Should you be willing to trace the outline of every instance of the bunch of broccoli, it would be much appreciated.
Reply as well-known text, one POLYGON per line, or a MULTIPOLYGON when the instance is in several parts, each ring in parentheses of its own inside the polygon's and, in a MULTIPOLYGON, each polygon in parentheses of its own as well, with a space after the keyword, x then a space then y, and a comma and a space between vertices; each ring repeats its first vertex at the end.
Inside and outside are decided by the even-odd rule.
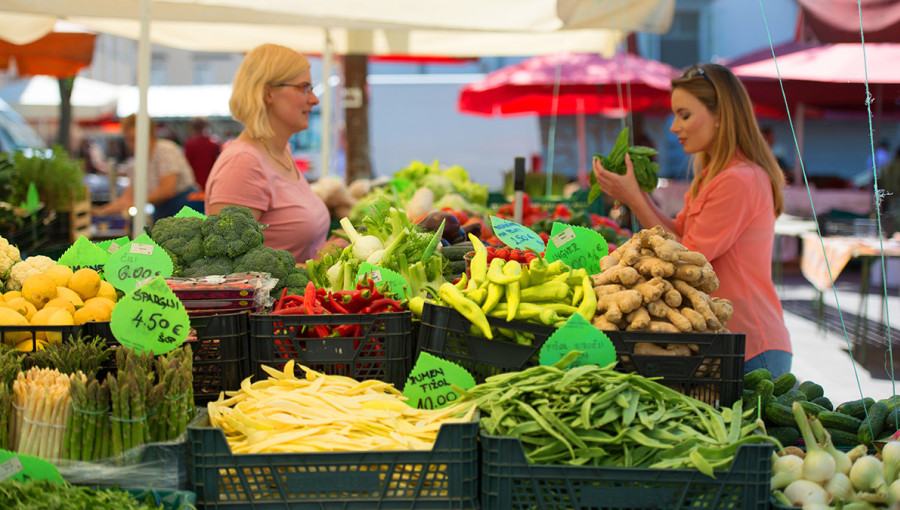
POLYGON ((197 217, 169 217, 158 220, 150 232, 151 239, 169 254, 173 262, 173 276, 196 277, 246 272, 265 272, 278 279, 278 283, 274 290, 277 294, 286 286, 289 293, 302 293, 308 279, 305 269, 297 267, 293 255, 285 250, 276 250, 264 245, 263 227, 257 222, 248 208, 237 206, 224 207, 218 214, 210 215, 204 219, 197 217))

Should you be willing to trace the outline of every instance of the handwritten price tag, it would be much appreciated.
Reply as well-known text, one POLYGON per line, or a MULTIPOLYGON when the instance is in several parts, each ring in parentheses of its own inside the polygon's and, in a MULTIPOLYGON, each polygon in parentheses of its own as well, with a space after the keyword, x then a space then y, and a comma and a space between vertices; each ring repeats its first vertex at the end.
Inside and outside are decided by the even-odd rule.
POLYGON ((543 241, 537 233, 530 229, 514 222, 502 219, 494 216, 490 216, 491 226, 495 235, 508 246, 512 248, 518 248, 523 250, 530 249, 537 253, 541 253, 546 249, 543 241))
POLYGON ((117 304, 112 313, 110 326, 114 335, 122 345, 141 351, 151 351, 155 354, 163 354, 172 350, 183 344, 187 337, 190 327, 189 317, 182 303, 175 295, 162 277, 158 277, 149 283, 126 294, 117 304))
POLYGON ((460 396, 452 389, 451 384, 466 390, 475 386, 475 381, 473 376, 460 366, 455 363, 439 358, 423 351, 416 362, 403 390, 403 395, 407 397, 409 405, 421 409, 434 409, 441 408, 453 403, 460 396))
POLYGON ((590 323, 579 314, 573 314, 566 323, 550 336, 539 351, 539 361, 541 365, 552 365, 571 351, 579 351, 583 353, 572 363, 572 367, 590 364, 595 364, 604 367, 618 361, 614 346, 608 336, 590 323))
POLYGON ((549 261, 561 260, 571 267, 577 269, 582 268, 587 270, 589 274, 595 274, 600 272, 599 260, 608 254, 609 250, 607 242, 598 232, 582 227, 569 225, 564 223, 553 222, 550 239, 544 257, 549 261))
POLYGON ((139 282, 154 276, 171 277, 173 270, 173 263, 168 254, 151 240, 145 233, 110 255, 104 267, 104 271, 107 279, 113 286, 125 292, 133 290, 139 282))
POLYGON ((89 268, 102 273, 105 264, 108 260, 109 254, 83 236, 79 236, 73 245, 68 248, 58 260, 58 264, 67 266, 71 268, 73 272, 83 268, 89 268))

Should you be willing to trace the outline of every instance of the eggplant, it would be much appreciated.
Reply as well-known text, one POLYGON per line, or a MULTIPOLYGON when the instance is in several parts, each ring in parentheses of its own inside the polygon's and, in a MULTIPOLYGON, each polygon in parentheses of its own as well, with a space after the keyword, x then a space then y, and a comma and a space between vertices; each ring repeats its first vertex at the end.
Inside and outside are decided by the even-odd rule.
POLYGON ((442 238, 452 243, 457 237, 460 232, 460 225, 458 219, 453 215, 444 211, 438 211, 429 214, 418 223, 418 226, 428 231, 435 232, 439 229, 442 222, 445 222, 442 238))

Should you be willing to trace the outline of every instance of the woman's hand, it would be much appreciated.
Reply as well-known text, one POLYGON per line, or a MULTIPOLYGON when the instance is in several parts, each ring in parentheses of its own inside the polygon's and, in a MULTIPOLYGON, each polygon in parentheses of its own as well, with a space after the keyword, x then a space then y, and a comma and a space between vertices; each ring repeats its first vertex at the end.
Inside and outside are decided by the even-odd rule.
POLYGON ((641 200, 643 200, 643 193, 637 181, 634 172, 634 168, 630 156, 625 154, 626 174, 622 175, 606 170, 602 165, 599 158, 594 158, 593 163, 593 172, 597 180, 598 185, 602 188, 603 192, 627 206, 631 208, 641 200))

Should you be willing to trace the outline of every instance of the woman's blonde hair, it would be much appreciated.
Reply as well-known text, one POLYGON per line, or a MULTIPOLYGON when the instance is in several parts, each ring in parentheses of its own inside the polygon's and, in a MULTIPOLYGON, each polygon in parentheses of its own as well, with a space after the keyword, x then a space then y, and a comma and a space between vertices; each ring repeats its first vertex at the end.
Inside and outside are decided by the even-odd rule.
POLYGON ((310 65, 307 59, 301 54, 289 48, 273 44, 263 44, 248 52, 235 75, 232 94, 229 103, 233 118, 244 125, 248 135, 253 138, 268 138, 275 135, 268 118, 266 104, 264 98, 267 86, 286 81, 309 69, 310 65))
POLYGON ((748 93, 742 83, 726 66, 707 63, 691 67, 680 77, 672 80, 672 89, 680 88, 697 98, 712 113, 718 116, 718 128, 715 141, 715 152, 709 155, 701 152, 692 157, 694 176, 690 189, 692 196, 697 197, 702 180, 709 181, 723 171, 738 151, 750 162, 754 163, 765 171, 771 183, 775 213, 776 217, 782 213, 784 205, 783 192, 785 177, 775 157, 760 131, 748 93), (701 174, 702 169, 709 167, 705 177, 701 174))
MULTIPOLYGON (((137 114, 131 114, 121 120, 121 130, 123 133, 128 130, 135 129, 137 122, 137 114)), ((157 125, 153 118, 148 117, 149 123, 149 134, 151 139, 155 138, 156 128, 157 130, 157 125)))

